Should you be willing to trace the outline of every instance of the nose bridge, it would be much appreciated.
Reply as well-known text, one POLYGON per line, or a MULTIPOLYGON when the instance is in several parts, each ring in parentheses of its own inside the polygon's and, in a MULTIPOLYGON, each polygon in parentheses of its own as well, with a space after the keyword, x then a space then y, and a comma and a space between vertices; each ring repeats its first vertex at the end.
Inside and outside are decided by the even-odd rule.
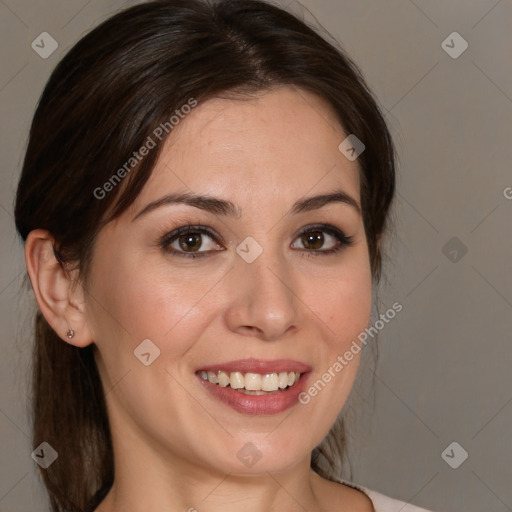
POLYGON ((282 335, 293 326, 297 326, 298 318, 297 301, 293 271, 278 248, 271 247, 270 242, 261 245, 249 237, 238 246, 234 270, 232 277, 232 284, 234 288, 230 302, 228 317, 231 329, 240 331, 256 333, 261 337, 269 340, 277 338, 282 335))

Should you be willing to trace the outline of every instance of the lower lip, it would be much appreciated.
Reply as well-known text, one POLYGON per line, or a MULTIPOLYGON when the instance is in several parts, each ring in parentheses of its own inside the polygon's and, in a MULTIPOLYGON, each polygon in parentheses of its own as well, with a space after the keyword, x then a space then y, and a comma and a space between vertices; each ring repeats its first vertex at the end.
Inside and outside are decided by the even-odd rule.
POLYGON ((238 412, 251 415, 269 415, 281 413, 297 404, 299 395, 305 388, 306 381, 310 371, 300 375, 299 382, 288 388, 275 394, 261 395, 247 395, 235 390, 230 387, 223 387, 213 384, 199 376, 201 383, 210 394, 214 397, 225 403, 238 412))

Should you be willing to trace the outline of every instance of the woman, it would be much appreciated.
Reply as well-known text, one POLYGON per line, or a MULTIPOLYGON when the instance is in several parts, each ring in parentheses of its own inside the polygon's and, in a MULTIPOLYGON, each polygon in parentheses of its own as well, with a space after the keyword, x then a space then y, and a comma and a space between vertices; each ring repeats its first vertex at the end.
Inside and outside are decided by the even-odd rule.
POLYGON ((355 341, 370 323, 372 284, 380 278, 380 245, 394 191, 394 151, 383 117, 354 64, 338 50, 289 13, 260 1, 231 0, 209 3, 198 0, 168 0, 139 5, 115 15, 78 42, 53 72, 35 113, 16 201, 16 226, 25 243, 27 269, 39 308, 36 318, 33 392, 34 446, 56 458, 42 473, 53 511, 131 511, 148 510, 249 511, 286 510, 417 511, 422 510, 345 481, 336 474, 344 444, 344 424, 338 418, 356 376, 361 348, 355 341))

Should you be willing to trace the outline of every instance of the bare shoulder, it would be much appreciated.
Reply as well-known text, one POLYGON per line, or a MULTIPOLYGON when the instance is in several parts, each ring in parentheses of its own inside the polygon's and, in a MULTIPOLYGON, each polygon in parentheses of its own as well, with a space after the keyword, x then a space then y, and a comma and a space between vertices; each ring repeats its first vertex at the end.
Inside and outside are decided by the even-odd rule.
POLYGON ((375 512, 372 500, 364 492, 344 484, 330 481, 323 478, 315 474, 314 486, 315 492, 320 502, 321 508, 327 512, 341 512, 348 509, 352 512, 375 512))

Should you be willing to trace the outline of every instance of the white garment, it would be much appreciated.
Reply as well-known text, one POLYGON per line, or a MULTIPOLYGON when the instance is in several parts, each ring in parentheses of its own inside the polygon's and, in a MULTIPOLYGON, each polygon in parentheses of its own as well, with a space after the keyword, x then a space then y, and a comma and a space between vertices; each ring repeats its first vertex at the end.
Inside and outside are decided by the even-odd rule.
POLYGON ((344 484, 364 492, 372 501, 375 512, 432 512, 425 509, 413 505, 384 495, 376 491, 371 490, 367 488, 335 477, 335 479, 339 483, 344 484))

